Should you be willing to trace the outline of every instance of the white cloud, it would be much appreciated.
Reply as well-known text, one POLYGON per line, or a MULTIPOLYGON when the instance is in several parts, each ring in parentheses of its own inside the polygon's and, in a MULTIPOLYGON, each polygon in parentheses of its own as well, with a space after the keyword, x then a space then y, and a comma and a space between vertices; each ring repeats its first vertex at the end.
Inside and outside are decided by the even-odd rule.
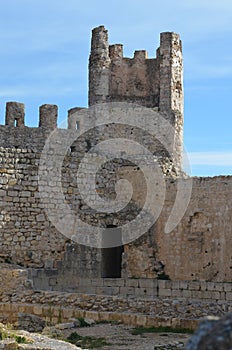
POLYGON ((191 165, 198 165, 217 166, 231 166, 232 168, 232 152, 191 152, 187 154, 191 165))

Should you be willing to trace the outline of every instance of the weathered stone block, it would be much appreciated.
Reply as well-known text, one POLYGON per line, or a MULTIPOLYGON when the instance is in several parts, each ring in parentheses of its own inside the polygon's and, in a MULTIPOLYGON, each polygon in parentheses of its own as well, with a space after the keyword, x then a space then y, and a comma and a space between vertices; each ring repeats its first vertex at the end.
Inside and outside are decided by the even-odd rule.
POLYGON ((171 292, 172 297, 176 298, 180 298, 183 297, 183 291, 179 289, 173 289, 171 292))
POLYGON ((188 290, 183 290, 183 297, 186 298, 192 298, 192 291, 188 290))
POLYGON ((153 289, 154 285, 154 283, 153 279, 141 279, 137 280, 139 281, 139 287, 145 289, 153 289))
POLYGON ((172 290, 170 289, 161 289, 160 287, 159 292, 159 297, 171 297, 172 293, 172 290))
POLYGON ((127 279, 129 280, 125 280, 125 286, 128 287, 138 287, 139 285, 139 281, 141 280, 137 279, 127 279))
POLYGON ((224 291, 227 292, 232 292, 232 283, 224 283, 224 291))
POLYGON ((232 301, 232 292, 226 292, 226 300, 231 301, 232 301))

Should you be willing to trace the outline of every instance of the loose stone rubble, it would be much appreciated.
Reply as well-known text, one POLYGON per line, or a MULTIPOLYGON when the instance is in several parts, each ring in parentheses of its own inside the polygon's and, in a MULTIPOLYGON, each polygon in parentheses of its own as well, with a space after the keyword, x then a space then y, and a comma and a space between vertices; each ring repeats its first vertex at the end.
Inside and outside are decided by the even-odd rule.
POLYGON ((191 338, 187 344, 186 350, 230 350, 232 347, 232 313, 229 313, 220 319, 216 317, 207 317, 200 323, 199 327, 195 333, 191 338))

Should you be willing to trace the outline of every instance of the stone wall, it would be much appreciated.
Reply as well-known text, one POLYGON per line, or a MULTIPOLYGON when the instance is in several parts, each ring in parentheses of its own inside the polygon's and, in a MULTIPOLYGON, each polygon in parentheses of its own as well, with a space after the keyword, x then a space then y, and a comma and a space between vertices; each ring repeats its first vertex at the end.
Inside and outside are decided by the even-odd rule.
POLYGON ((106 295, 112 295, 125 297, 143 298, 152 300, 157 297, 174 299, 177 298, 203 300, 208 302, 213 301, 225 301, 232 302, 232 283, 213 282, 183 281, 178 281, 151 279, 143 279, 139 278, 135 279, 113 278, 115 279, 105 278, 107 279, 100 278, 84 279, 77 276, 74 278, 75 284, 71 282, 71 276, 67 274, 60 274, 59 271, 50 269, 48 270, 39 269, 30 271, 28 277, 32 282, 33 288, 36 290, 43 290, 71 292, 76 292, 85 294, 106 295))
MULTIPOLYGON (((218 177, 214 178, 194 178, 191 200, 183 218, 174 231, 169 234, 164 234, 164 228, 175 200, 176 192, 176 180, 166 179, 166 198, 164 208, 158 221, 149 232, 133 243, 125 246, 123 258, 124 276, 153 278, 160 274, 164 273, 174 280, 180 280, 231 281, 232 271, 231 251, 230 253, 232 231, 231 220, 232 214, 231 210, 232 206, 231 199, 232 177, 218 177)), ((1 254, 5 254, 10 261, 26 266, 43 267, 54 267, 60 264, 75 273, 84 273, 83 269, 89 272, 90 276, 100 275, 101 263, 101 251, 93 248, 76 247, 72 250, 67 250, 70 244, 70 240, 59 233, 47 218, 38 188, 38 167, 40 160, 41 150, 48 134, 48 130, 41 128, 14 127, 0 126, 0 135, 2 140, 0 177, 1 185, 0 196, 2 205, 0 209, 1 214, 1 238, 0 242, 1 254)), ((73 171, 77 168, 79 161, 77 144, 75 151, 67 154, 64 163, 63 190, 67 200, 75 211, 82 210, 86 220, 100 220, 104 223, 111 224, 115 221, 115 216, 93 216, 86 205, 84 206, 79 196, 73 171)), ((133 202, 140 208, 143 204, 146 188, 143 177, 139 175, 137 168, 132 169, 128 166, 119 170, 119 175, 129 175, 134 187, 133 202)), ((122 212, 118 219, 118 223, 123 222, 128 215, 136 215, 136 205, 133 209, 133 204, 127 212, 122 212)), ((108 175, 103 181, 110 183, 109 179, 115 173, 111 163, 111 171, 103 168, 103 175, 107 171, 108 175)), ((104 194, 114 196, 114 181, 111 182, 111 190, 104 194)), ((55 199, 50 198, 49 203, 54 203, 55 199)), ((61 133, 66 134, 65 129, 61 133)))
POLYGON ((169 212, 168 208, 174 202, 171 197, 173 192, 168 190, 168 202, 164 209, 162 217, 154 230, 154 234, 157 238, 158 250, 158 255, 165 266, 165 273, 175 280, 181 279, 213 281, 226 281, 231 282, 232 278, 232 256, 231 252, 232 242, 232 176, 220 176, 212 178, 194 178, 191 199, 188 207, 184 216, 177 227, 168 235, 162 234, 161 228, 165 224, 161 220, 166 220, 169 212))
MULTIPOLYGON (((55 215, 65 215, 62 205, 59 213, 59 198, 53 190, 53 186, 58 185, 60 172, 62 179, 62 191, 64 195, 64 199, 70 206, 74 213, 81 216, 83 220, 95 225, 99 223, 104 227, 115 224, 119 225, 137 215, 143 201, 144 196, 134 197, 130 205, 124 210, 112 215, 94 212, 84 201, 78 190, 76 180, 76 172, 82 158, 95 143, 118 133, 122 136, 127 135, 128 129, 124 129, 122 125, 114 126, 109 132, 107 126, 89 131, 77 141, 69 145, 63 154, 59 154, 61 144, 69 141, 70 133, 76 133, 76 129, 56 129, 52 134, 56 133, 57 140, 49 160, 45 167, 52 168, 52 175, 44 182, 39 173, 39 167, 42 163, 41 154, 55 123, 54 119, 57 115, 57 108, 47 105, 40 107, 40 128, 29 128, 22 124, 14 127, 15 114, 9 114, 16 109, 21 109, 21 115, 24 115, 24 105, 16 103, 9 103, 7 111, 7 121, 11 120, 11 126, 0 126, 1 145, 1 158, 0 179, 1 185, 0 196, 2 205, 1 210, 1 238, 0 242, 1 250, 8 261, 28 267, 41 267, 50 268, 58 266, 65 270, 80 274, 92 276, 101 276, 101 262, 102 250, 71 244, 71 234, 63 235, 58 232, 47 215, 49 209, 55 208, 55 215), (60 169, 55 159, 62 157, 62 165, 60 169), (47 198, 41 197, 41 187, 47 198), (45 112, 49 114, 51 120, 45 118, 45 112), (44 126, 47 120, 47 127, 44 126)), ((98 193, 107 198, 115 198, 115 184, 120 175, 119 169, 124 167, 128 168, 128 162, 120 159, 114 164, 111 160, 111 154, 108 154, 109 162, 97 173, 98 193)), ((148 136, 140 134, 138 130, 133 130, 133 136, 138 137, 145 142, 148 136)), ((167 163, 171 174, 174 165, 167 163)), ((76 128, 70 122, 69 128, 76 128)), ((134 172, 141 174, 136 167, 134 172)), ((157 150, 157 143, 153 150, 157 150)))
POLYGON ((72 276, 76 287, 68 291, 71 276, 61 276, 57 271, 50 269, 40 269, 28 271, 17 266, 1 264, 0 316, 0 321, 9 322, 17 322, 18 313, 33 314, 43 318, 48 322, 57 323, 67 321, 73 317, 88 317, 98 321, 122 321, 133 326, 165 326, 195 328, 199 319, 207 315, 221 316, 232 310, 232 283, 176 281, 151 279, 119 279, 81 278, 72 276), (34 285, 34 289, 30 288, 34 285))
MULTIPOLYGON (((153 278, 163 274, 172 280, 226 281, 230 282, 232 278, 232 257, 231 253, 232 239, 232 226, 231 222, 232 214, 232 176, 219 176, 212 178, 193 178, 191 198, 182 219, 174 230, 166 235, 165 231, 165 227, 176 199, 177 182, 178 180, 166 179, 166 196, 162 212, 159 218, 150 231, 132 244, 125 246, 126 264, 127 277, 140 277, 153 278)), ((132 172, 128 169, 122 169, 123 174, 126 179, 130 175, 130 180, 133 184, 136 191, 134 195, 136 200, 142 199, 147 190, 146 185, 141 177, 136 174, 136 171, 132 172)), ((183 180, 187 183, 189 179, 183 180)))
POLYGON ((41 151, 49 131, 42 128, 28 128, 23 126, 18 128, 14 128, 1 125, 0 129, 1 141, 0 156, 1 162, 0 175, 0 181, 1 185, 0 196, 2 205, 0 209, 1 224, 1 235, 0 244, 1 252, 7 256, 8 261, 26 266, 44 266, 45 261, 54 257, 58 258, 64 249, 64 242, 63 238, 49 223, 44 212, 44 207, 40 200, 40 196, 38 190, 38 169, 41 151))

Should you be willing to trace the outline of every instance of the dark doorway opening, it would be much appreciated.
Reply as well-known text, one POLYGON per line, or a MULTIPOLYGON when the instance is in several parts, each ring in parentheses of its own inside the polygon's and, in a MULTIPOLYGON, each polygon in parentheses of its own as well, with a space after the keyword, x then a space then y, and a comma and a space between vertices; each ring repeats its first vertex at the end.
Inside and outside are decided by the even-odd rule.
POLYGON ((115 226, 111 225, 106 227, 108 228, 103 232, 102 239, 102 246, 107 248, 102 248, 102 270, 101 272, 102 278, 121 278, 121 276, 122 254, 124 250, 122 243, 122 238, 121 229, 115 226))

